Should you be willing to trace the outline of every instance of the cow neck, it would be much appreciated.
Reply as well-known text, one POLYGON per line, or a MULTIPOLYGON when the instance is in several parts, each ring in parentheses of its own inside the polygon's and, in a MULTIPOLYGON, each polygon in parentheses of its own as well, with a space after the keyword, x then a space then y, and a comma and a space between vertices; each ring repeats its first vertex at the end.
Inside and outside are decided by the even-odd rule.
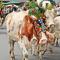
POLYGON ((39 40, 41 39, 39 36, 39 35, 36 30, 34 22, 33 23, 33 28, 36 34, 35 37, 36 35, 37 40, 37 44, 39 44, 39 40))

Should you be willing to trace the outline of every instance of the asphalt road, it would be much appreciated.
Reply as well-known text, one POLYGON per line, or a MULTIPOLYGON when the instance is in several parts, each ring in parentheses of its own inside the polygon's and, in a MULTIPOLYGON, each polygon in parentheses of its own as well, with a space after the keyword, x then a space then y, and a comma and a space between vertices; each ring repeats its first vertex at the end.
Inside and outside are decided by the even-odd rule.
MULTIPOLYGON (((9 48, 8 43, 8 36, 6 32, 5 26, 1 27, 0 28, 0 60, 9 60, 8 53, 9 49, 7 48, 9 48)), ((43 60, 60 60, 60 47, 55 47, 53 48, 54 52, 55 53, 51 54, 47 52, 45 54, 43 57, 43 60)), ((21 49, 20 49, 18 44, 16 42, 15 44, 15 59, 17 60, 21 60, 22 58, 22 56, 21 49)), ((32 56, 30 53, 29 55, 29 60, 38 60, 38 56, 32 56)), ((60 40, 59 43, 60 45, 60 40)))

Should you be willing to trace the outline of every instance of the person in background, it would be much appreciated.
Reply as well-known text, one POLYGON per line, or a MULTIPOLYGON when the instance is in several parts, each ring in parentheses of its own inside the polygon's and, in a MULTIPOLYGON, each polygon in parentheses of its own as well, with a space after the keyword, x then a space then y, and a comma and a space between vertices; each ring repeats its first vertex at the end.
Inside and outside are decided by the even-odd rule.
POLYGON ((1 9, 0 12, 0 16, 2 19, 3 15, 3 9, 1 9))
POLYGON ((18 12, 17 11, 18 8, 17 7, 12 7, 12 11, 18 12))
POLYGON ((55 11, 57 16, 60 16, 60 3, 58 4, 56 4, 55 11))

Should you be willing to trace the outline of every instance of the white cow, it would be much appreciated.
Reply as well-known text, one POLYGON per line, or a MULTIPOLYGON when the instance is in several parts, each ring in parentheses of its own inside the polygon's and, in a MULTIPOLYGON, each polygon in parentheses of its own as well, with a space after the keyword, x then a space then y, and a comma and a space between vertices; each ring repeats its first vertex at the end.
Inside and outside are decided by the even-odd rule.
POLYGON ((47 18, 46 23, 47 21, 46 25, 47 23, 48 27, 50 27, 50 31, 53 32, 54 32, 56 40, 55 41, 56 46, 58 46, 58 40, 60 37, 60 16, 57 16, 59 15, 55 13, 55 9, 51 9, 53 10, 47 10, 45 13, 45 14, 47 18), (52 30, 50 26, 52 25, 54 25, 54 27, 51 27, 54 29, 52 30))
POLYGON ((48 8, 45 12, 46 20, 46 24, 48 28, 49 26, 49 30, 51 33, 54 29, 53 30, 54 26, 54 14, 52 10, 48 10, 48 8))
POLYGON ((18 34, 19 29, 21 29, 21 25, 23 24, 23 20, 26 15, 28 15, 28 11, 14 12, 13 10, 13 12, 7 15, 5 19, 7 28, 7 31, 9 39, 9 42, 10 46, 9 44, 10 48, 10 60, 15 60, 14 53, 14 42, 17 41, 18 41, 18 43, 22 49, 23 53, 23 57, 27 59, 25 60, 27 60, 28 54, 27 50, 26 50, 25 46, 26 44, 28 47, 29 44, 27 37, 24 36, 24 38, 22 38, 22 41, 18 34), (28 45, 27 45, 27 44, 28 44, 28 45))
POLYGON ((60 16, 58 16, 54 18, 55 29, 55 33, 56 41, 56 46, 60 46, 58 44, 58 39, 60 39, 60 16))

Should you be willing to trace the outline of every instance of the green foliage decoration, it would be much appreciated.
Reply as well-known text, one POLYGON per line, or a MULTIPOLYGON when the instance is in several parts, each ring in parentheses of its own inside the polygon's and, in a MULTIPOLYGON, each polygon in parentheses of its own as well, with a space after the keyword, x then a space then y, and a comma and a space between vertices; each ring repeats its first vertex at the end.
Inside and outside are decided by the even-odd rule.
POLYGON ((0 0, 0 11, 3 7, 4 9, 4 5, 2 0, 0 0))

